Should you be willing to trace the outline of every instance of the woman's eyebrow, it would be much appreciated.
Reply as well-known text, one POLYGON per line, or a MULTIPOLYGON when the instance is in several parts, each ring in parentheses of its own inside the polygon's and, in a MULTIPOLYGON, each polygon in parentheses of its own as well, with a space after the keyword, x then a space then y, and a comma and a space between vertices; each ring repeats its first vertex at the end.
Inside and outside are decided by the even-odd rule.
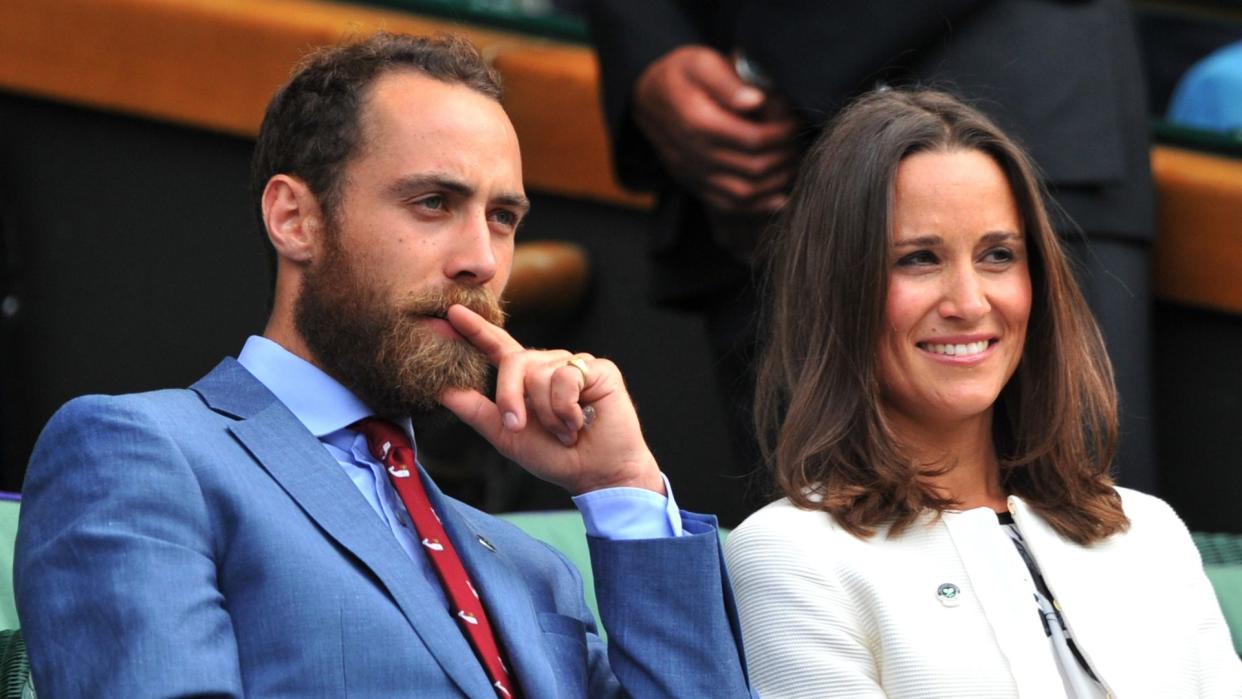
POLYGON ((933 247, 943 244, 943 237, 934 235, 929 235, 903 239, 894 242, 894 247, 900 248, 907 247, 933 247))
POLYGON ((985 234, 981 240, 987 243, 995 243, 1015 241, 1022 242, 1022 236, 1014 232, 1006 231, 997 231, 985 234))
MULTIPOLYGON (((928 235, 902 239, 893 242, 894 248, 919 247, 935 247, 943 244, 943 237, 935 235, 928 235)), ((1006 231, 994 231, 985 234, 980 238, 981 242, 992 244, 1011 241, 1021 241, 1023 237, 1014 232, 1006 231)))

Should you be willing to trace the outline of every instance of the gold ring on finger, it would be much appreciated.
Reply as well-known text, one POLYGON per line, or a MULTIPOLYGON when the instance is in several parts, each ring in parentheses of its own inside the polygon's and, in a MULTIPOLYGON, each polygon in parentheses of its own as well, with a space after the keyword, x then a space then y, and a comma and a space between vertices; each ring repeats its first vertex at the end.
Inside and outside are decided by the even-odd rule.
POLYGON ((584 386, 589 382, 589 371, 585 359, 581 356, 575 356, 566 361, 566 365, 574 367, 581 373, 584 386))

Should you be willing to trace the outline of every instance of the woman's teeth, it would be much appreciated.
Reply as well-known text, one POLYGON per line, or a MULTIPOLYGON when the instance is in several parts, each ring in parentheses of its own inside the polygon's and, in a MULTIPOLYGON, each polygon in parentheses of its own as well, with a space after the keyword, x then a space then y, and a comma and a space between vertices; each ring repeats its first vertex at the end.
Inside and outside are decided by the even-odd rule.
POLYGON ((978 342, 959 344, 944 344, 918 343, 919 347, 931 353, 952 356, 967 356, 981 353, 987 349, 989 341, 978 341, 978 342))

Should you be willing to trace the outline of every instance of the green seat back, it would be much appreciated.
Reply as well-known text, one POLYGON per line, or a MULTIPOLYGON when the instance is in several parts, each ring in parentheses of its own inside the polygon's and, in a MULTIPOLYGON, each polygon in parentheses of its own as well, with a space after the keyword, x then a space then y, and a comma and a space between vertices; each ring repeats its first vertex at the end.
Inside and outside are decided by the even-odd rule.
POLYGON ((598 624, 599 619, 589 552, 586 536, 585 526, 579 513, 575 509, 561 511, 524 512, 501 514, 501 518, 517 526, 530 536, 548 544, 564 555, 578 570, 582 576, 586 601, 598 624))
POLYGON ((1207 575, 1213 586, 1223 612, 1230 629, 1235 650, 1242 655, 1242 535, 1194 532, 1192 536, 1200 552, 1207 575))
POLYGON ((28 657, 20 629, 0 631, 0 699, 34 699, 35 694, 31 678, 28 657))
POLYGON ((14 550, 20 504, 17 500, 0 499, 0 629, 14 629, 20 626, 16 611, 12 583, 12 573, 14 550))

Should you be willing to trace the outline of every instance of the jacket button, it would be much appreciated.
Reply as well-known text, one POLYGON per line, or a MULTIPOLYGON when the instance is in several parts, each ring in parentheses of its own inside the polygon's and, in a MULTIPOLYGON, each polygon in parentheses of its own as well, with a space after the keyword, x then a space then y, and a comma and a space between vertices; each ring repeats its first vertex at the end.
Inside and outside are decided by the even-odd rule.
POLYGON ((942 583, 937 590, 937 597, 941 604, 947 607, 954 607, 958 605, 960 601, 961 591, 959 587, 952 583, 942 583))

